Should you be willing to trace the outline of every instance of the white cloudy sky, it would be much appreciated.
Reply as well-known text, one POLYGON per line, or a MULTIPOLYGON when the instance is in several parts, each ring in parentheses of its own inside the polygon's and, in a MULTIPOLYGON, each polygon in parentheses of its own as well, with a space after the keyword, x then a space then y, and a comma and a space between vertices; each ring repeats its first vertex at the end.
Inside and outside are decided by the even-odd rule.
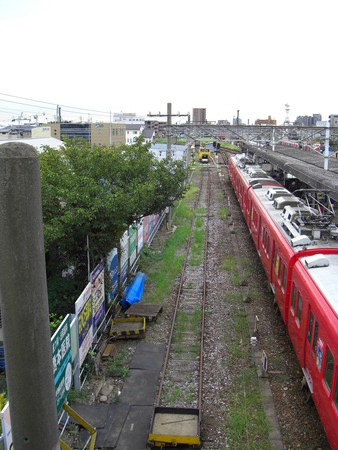
MULTIPOLYGON (((286 102, 290 105, 290 119, 294 120, 297 115, 322 114, 324 121, 330 113, 338 113, 336 40, 338 0, 207 0, 125 0, 0 0, 0 43, 2 51, 0 77, 0 120, 20 111, 27 111, 31 101, 5 96, 3 94, 48 102, 78 108, 111 112, 165 113, 168 101, 172 103, 172 113, 191 113, 194 106, 207 108, 207 120, 232 119, 240 109, 240 116, 245 123, 270 115, 280 123, 284 121, 286 102)), ((52 114, 54 105, 40 105, 34 111, 52 114)))

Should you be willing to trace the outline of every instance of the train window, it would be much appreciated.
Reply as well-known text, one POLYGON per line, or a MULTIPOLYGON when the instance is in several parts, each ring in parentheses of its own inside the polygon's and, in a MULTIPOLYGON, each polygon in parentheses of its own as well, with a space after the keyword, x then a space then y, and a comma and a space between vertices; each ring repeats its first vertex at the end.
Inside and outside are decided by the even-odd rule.
POLYGON ((299 325, 301 320, 302 304, 302 298, 300 294, 298 296, 297 314, 297 321, 299 325))
POLYGON ((319 327, 318 321, 317 323, 316 321, 315 328, 313 341, 312 348, 314 355, 315 353, 317 343, 319 327))
POLYGON ((268 235, 267 249, 267 253, 269 256, 270 250, 270 238, 268 235))
POLYGON ((333 400, 334 405, 338 413, 338 369, 336 373, 335 390, 333 400))
POLYGON ((276 247, 275 242, 273 242, 273 263, 274 265, 277 260, 277 245, 276 247))
POLYGON ((287 272, 286 266, 284 266, 283 279, 283 288, 285 292, 285 290, 286 284, 287 272))
POLYGON ((294 314, 295 310, 296 301, 297 293, 297 289, 295 284, 293 284, 293 294, 291 308, 294 314))
POLYGON ((280 262, 279 273, 278 277, 279 276, 280 285, 282 282, 282 278, 283 268, 284 266, 281 260, 280 262))
POLYGON ((311 344, 312 332, 313 328, 313 324, 314 318, 312 313, 311 311, 310 318, 308 332, 308 340, 309 344, 311 344))
POLYGON ((324 381, 329 393, 331 392, 331 388, 333 376, 334 365, 334 361, 333 356, 329 348, 327 347, 326 359, 325 366, 324 377, 324 381))

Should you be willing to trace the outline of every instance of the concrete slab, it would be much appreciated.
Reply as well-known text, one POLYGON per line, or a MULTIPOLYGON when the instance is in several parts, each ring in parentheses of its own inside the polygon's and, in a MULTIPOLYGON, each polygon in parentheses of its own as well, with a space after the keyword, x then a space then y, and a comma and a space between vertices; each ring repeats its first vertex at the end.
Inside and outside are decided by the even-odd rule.
POLYGON ((152 344, 141 342, 138 345, 133 358, 130 365, 130 369, 155 370, 161 371, 162 367, 166 348, 165 344, 152 344))
MULTIPOLYGON (((93 426, 97 429, 95 448, 115 448, 119 437, 129 412, 130 407, 128 404, 118 403, 116 404, 106 404, 82 405, 77 409, 73 408, 93 426)), ((77 443, 82 449, 90 436, 89 432, 83 429, 79 435, 77 443)))
MULTIPOLYGON (((104 428, 107 418, 109 410, 109 407, 116 405, 100 404, 95 403, 91 405, 81 404, 72 404, 71 407, 84 419, 92 426, 98 429, 104 428)), ((71 422, 75 422, 75 420, 71 418, 71 422)))
POLYGON ((122 390, 120 398, 121 402, 130 404, 131 405, 153 405, 154 399, 156 393, 159 374, 159 370, 142 370, 132 369, 130 371, 130 375, 125 381, 124 386, 122 390))
POLYGON ((121 402, 110 406, 115 406, 114 408, 110 408, 107 417, 106 425, 104 430, 98 432, 97 437, 95 448, 102 448, 107 449, 112 448, 116 448, 119 437, 122 429, 129 413, 130 405, 121 402))
POLYGON ((117 450, 142 450, 146 449, 150 426, 150 424, 153 412, 153 406, 131 406, 129 413, 123 428, 119 439, 117 443, 117 450))

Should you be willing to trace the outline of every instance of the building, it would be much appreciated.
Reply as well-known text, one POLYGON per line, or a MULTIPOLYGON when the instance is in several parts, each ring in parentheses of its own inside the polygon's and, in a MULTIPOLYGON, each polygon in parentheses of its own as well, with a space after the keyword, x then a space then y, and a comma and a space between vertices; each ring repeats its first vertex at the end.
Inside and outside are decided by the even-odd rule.
POLYGON ((307 127, 316 126, 317 122, 318 122, 322 121, 322 117, 321 114, 314 114, 311 116, 306 116, 308 115, 302 116, 297 116, 296 121, 295 119, 294 125, 305 126, 307 127))
POLYGON ((114 113, 112 118, 112 122, 116 123, 125 124, 135 124, 135 123, 144 125, 145 123, 145 118, 142 116, 136 115, 136 113, 126 113, 120 112, 122 113, 114 113))
POLYGON ((39 152, 43 151, 44 146, 48 146, 55 149, 59 149, 63 144, 61 140, 51 137, 51 131, 50 127, 46 126, 40 127, 30 127, 26 125, 19 126, 15 126, 9 127, 0 130, 0 145, 5 143, 18 142, 27 144, 32 146, 39 152))
POLYGON ((136 139, 142 135, 142 132, 145 126, 137 123, 133 123, 135 124, 126 124, 126 144, 128 145, 132 145, 134 142, 135 144, 136 139))
POLYGON ((145 125, 146 125, 146 129, 149 129, 154 131, 154 136, 157 137, 166 137, 167 133, 167 123, 162 121, 152 120, 146 120, 145 125))
POLYGON ((131 145, 137 141, 135 140, 141 136, 144 138, 144 142, 147 143, 152 142, 155 133, 153 129, 147 128, 143 125, 136 123, 132 124, 126 124, 126 143, 127 145, 131 145))
MULTIPOLYGON (((185 145, 179 145, 175 144, 171 146, 171 157, 175 160, 181 160, 185 161, 185 165, 186 167, 188 163, 189 153, 189 146, 185 145)), ((154 154, 156 158, 160 161, 166 158, 167 156, 167 144, 163 144, 157 143, 152 145, 150 148, 150 151, 154 154)))
POLYGON ((329 116, 330 126, 333 127, 337 127, 338 125, 338 115, 331 115, 329 116))
POLYGON ((255 121, 255 125, 277 125, 277 121, 273 119, 272 120, 270 114, 267 119, 258 119, 255 121))
POLYGON ((62 122, 60 123, 51 123, 47 125, 51 127, 51 136, 61 140, 65 137, 71 138, 81 138, 91 143, 91 145, 105 146, 107 147, 111 145, 118 146, 126 143, 126 125, 122 124, 101 122, 95 123, 82 123, 62 122))
POLYGON ((193 108, 193 123, 200 124, 198 123, 202 124, 207 123, 206 116, 206 108, 193 108))

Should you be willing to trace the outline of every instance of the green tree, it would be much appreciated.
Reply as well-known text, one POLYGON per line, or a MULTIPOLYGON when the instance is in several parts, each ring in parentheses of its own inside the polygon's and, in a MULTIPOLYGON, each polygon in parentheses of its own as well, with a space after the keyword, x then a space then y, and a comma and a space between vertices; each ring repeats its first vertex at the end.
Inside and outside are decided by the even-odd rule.
POLYGON ((183 196, 187 174, 182 162, 169 159, 159 162, 142 140, 138 140, 134 145, 108 148, 93 146, 82 140, 66 140, 63 147, 58 151, 47 146, 40 156, 42 198, 47 274, 51 275, 59 273, 61 269, 72 266, 80 273, 86 273, 86 240, 89 235, 92 264, 98 263, 113 247, 117 246, 124 231, 135 221, 146 215, 160 212, 167 206, 171 206, 175 200, 183 196))

